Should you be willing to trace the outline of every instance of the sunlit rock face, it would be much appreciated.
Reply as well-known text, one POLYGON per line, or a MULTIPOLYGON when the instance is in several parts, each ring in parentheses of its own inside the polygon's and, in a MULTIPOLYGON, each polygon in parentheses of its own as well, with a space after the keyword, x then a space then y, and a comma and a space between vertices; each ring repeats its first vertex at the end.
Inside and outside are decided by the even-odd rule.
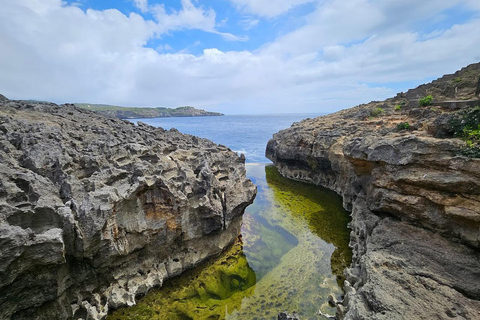
POLYGON ((106 117, 67 105, 4 100, 0 108, 0 319, 59 319, 76 318, 101 319, 113 308, 135 304, 135 298, 146 293, 150 288, 162 285, 163 281, 220 252, 235 240, 240 231, 241 215, 256 195, 256 188, 245 176, 244 159, 225 147, 200 138, 149 126, 106 117))
POLYGON ((353 264, 346 272, 345 299, 338 307, 338 317, 348 319, 441 319, 452 318, 475 319, 480 318, 480 166, 480 158, 465 156, 467 143, 456 137, 450 124, 480 103, 477 86, 480 75, 480 64, 473 64, 457 72, 382 102, 373 102, 323 117, 304 120, 274 135, 267 145, 266 154, 285 176, 330 188, 343 196, 344 207, 352 212, 350 245, 353 250, 353 264), (420 106, 419 99, 431 93, 434 98, 432 105, 420 106))

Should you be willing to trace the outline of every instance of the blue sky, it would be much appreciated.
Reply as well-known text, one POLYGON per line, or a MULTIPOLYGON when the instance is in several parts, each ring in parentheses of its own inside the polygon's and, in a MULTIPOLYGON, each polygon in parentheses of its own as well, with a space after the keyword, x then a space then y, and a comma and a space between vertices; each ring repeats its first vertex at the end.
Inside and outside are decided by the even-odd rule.
POLYGON ((160 106, 173 107, 188 105, 229 114, 283 112, 330 112, 374 100, 381 100, 480 60, 480 1, 476 0, 300 0, 106 0, 4 0, 0 14, 0 93, 12 99, 36 99, 53 101, 58 103, 71 102, 107 103, 128 106, 160 106))

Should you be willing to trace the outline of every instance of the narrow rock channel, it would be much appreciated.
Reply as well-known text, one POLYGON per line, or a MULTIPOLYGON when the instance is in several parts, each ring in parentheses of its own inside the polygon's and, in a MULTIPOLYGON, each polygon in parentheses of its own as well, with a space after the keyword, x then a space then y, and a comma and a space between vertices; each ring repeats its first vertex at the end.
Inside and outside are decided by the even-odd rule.
POLYGON ((278 314, 286 310, 296 310, 300 319, 324 319, 321 314, 335 315, 335 309, 328 305, 328 295, 342 299, 343 271, 350 263, 351 253, 348 247, 349 233, 347 226, 349 219, 348 214, 342 207, 341 198, 331 191, 307 184, 283 178, 274 167, 256 164, 247 164, 247 175, 258 187, 258 194, 253 204, 247 208, 243 220, 241 238, 228 250, 219 257, 196 269, 166 283, 164 287, 148 294, 133 307, 119 310, 110 315, 108 320, 141 319, 242 319, 277 319, 278 314))

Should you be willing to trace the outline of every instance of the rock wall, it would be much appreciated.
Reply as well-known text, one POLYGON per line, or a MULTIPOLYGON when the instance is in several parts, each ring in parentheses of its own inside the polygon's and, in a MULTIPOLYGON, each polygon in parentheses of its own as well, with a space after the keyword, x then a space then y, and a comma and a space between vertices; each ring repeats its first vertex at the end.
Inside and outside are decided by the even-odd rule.
MULTIPOLYGON (((465 148, 465 142, 452 136, 448 129, 448 122, 459 110, 437 104, 422 107, 410 100, 434 93, 444 101, 454 100, 459 91, 451 88, 462 82, 462 98, 474 99, 477 80, 480 75, 480 64, 476 64, 408 92, 382 102, 374 102, 330 115, 293 124, 291 128, 278 132, 268 144, 266 154, 285 176, 314 183, 332 189, 343 196, 344 207, 352 212, 351 241, 354 256, 351 268, 346 270, 345 299, 338 306, 337 318, 355 319, 480 319, 480 159, 459 155, 459 151, 465 148), (409 130, 401 128, 401 123, 409 123, 409 130)), ((458 104, 459 108, 468 108, 467 104, 458 104)))
POLYGON ((0 102, 0 319, 101 319, 112 309, 135 304, 135 298, 144 294, 151 288, 218 253, 234 241, 239 233, 242 213, 255 197, 256 188, 245 176, 244 159, 225 147, 197 137, 182 134, 173 129, 168 131, 143 124, 135 125, 126 121, 109 118, 71 106, 5 100, 0 102))

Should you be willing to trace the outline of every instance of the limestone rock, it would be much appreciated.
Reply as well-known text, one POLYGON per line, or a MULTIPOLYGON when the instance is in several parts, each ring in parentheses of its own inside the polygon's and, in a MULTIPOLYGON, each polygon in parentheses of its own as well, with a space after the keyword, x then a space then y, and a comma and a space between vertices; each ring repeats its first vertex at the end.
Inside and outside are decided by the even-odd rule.
POLYGON ((226 147, 173 130, 167 131, 140 123, 136 126, 128 121, 110 118, 68 105, 5 100, 0 106, 0 319, 101 319, 112 308, 131 305, 151 288, 161 286, 164 280, 196 265, 207 258, 220 252, 238 237, 242 213, 255 197, 256 188, 245 176, 244 159, 226 147))
POLYGON ((315 119, 306 119, 274 135, 267 145, 266 155, 274 162, 283 175, 330 188, 343 196, 344 207, 352 213, 350 245, 354 254, 352 266, 346 271, 345 300, 338 303, 337 318, 350 319, 480 319, 480 159, 464 157, 458 153, 466 145, 463 141, 454 137, 448 126, 449 119, 464 108, 480 104, 480 100, 474 100, 477 82, 480 75, 480 64, 474 64, 450 75, 382 102, 374 102, 315 119), (431 106, 420 107, 416 99, 430 93, 436 99, 431 106), (411 125, 409 130, 399 129, 398 124, 407 122, 411 125), (465 102, 450 102, 454 98, 469 99, 465 102), (376 110, 380 113, 374 116, 372 110, 376 110))

